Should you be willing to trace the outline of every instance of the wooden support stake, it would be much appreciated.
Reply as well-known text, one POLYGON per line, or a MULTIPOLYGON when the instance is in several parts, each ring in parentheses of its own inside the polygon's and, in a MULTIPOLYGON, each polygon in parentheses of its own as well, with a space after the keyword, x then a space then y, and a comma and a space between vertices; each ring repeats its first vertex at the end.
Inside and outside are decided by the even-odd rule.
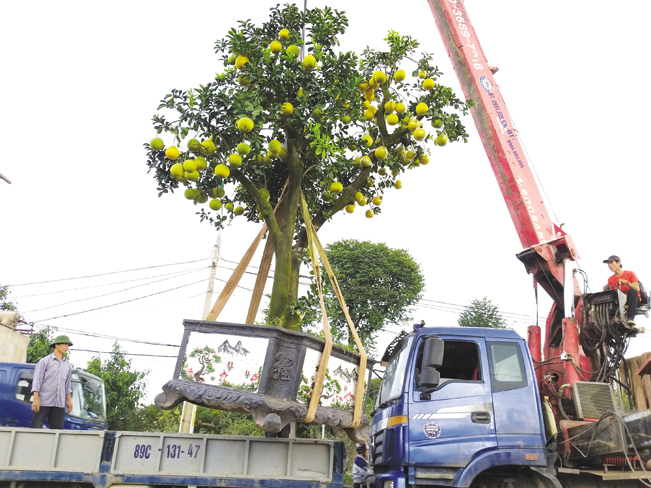
MULTIPOLYGON (((265 246, 254 288, 245 323, 249 324, 253 324, 258 311, 264 289, 269 272, 274 251, 274 247, 270 238, 268 236, 265 246)), ((283 203, 281 200, 276 209, 276 218, 280 227, 283 217, 283 203)))
POLYGON ((267 229, 266 225, 263 226, 229 279, 225 286, 207 317, 206 320, 213 321, 218 317, 233 293, 242 277, 267 229))

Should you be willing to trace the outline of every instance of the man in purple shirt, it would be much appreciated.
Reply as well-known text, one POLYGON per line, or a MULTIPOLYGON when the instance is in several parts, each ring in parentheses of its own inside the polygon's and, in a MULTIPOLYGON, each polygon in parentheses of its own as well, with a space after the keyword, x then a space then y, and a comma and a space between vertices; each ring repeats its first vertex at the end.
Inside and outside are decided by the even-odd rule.
POLYGON ((33 417, 30 428, 42 428, 47 417, 50 429, 64 429, 65 411, 70 412, 73 408, 71 396, 71 363, 64 357, 72 343, 68 336, 60 335, 54 339, 50 345, 53 349, 53 353, 41 359, 35 367, 32 391, 34 398, 32 405, 33 417))

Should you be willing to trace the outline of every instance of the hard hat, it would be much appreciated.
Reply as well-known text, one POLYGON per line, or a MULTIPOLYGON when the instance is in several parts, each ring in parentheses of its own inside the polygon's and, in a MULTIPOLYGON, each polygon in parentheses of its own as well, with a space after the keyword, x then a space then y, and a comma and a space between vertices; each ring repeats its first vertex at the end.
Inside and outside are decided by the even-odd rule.
POLYGON ((74 344, 72 343, 67 335, 60 335, 51 341, 50 346, 53 349, 55 345, 60 344, 68 344, 71 346, 74 344))

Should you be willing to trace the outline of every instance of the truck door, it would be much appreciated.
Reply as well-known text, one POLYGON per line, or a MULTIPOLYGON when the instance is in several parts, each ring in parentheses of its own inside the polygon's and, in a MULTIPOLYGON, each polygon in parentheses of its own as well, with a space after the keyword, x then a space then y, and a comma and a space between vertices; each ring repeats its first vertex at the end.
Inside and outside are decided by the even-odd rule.
POLYGON ((438 387, 430 393, 425 393, 419 383, 419 373, 424 341, 422 336, 418 349, 412 383, 413 387, 409 407, 409 464, 418 470, 418 466, 428 466, 465 467, 478 452, 496 447, 495 424, 490 384, 487 380, 489 368, 485 352, 485 341, 481 338, 465 339, 440 337, 445 340, 443 365, 438 369, 441 379, 438 387))
POLYGON ((543 421, 533 368, 529 356, 523 352, 524 342, 508 341, 487 341, 487 346, 491 379, 491 385, 495 417, 496 435, 499 448, 544 448, 545 442, 543 421), (526 364, 524 357, 528 360, 526 364))
POLYGON ((24 427, 29 427, 32 419, 33 413, 31 409, 32 397, 31 389, 33 378, 33 368, 14 368, 12 372, 9 376, 10 381, 6 390, 7 395, 5 421, 5 425, 9 426, 24 427))
POLYGON ((7 369, 4 365, 0 365, 0 425, 5 425, 5 412, 7 400, 7 384, 8 374, 7 369))

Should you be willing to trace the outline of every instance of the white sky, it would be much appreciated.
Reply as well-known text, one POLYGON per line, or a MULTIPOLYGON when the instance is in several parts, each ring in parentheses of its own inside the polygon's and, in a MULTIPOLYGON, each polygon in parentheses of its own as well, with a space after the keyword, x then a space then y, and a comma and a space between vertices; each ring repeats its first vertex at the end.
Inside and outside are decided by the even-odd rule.
MULTIPOLYGON (((153 342, 180 344, 182 318, 200 318, 216 231, 195 216, 196 209, 180 194, 158 198, 154 179, 148 174, 142 144, 154 136, 151 120, 159 101, 173 88, 186 89, 207 83, 221 67, 212 44, 245 17, 260 24, 275 1, 250 0, 246 3, 188 0, 184 2, 3 2, 0 58, 3 66, 0 171, 14 181, 10 186, 0 180, 2 227, 0 283, 13 285, 63 279, 203 259, 197 263, 99 277, 11 288, 27 320, 69 329, 153 342), (72 314, 202 281, 194 285, 90 313, 72 314), (98 285, 155 276, 159 277, 107 287, 98 285), (89 298, 137 285, 145 285, 96 299, 89 298), (158 276, 180 270, 193 271, 183 276, 158 276), (74 300, 78 302, 35 311, 74 300)), ((637 0, 618 8, 608 1, 528 2, 467 0, 466 6, 490 65, 501 68, 495 77, 558 220, 574 238, 593 291, 599 290, 610 274, 601 260, 615 253, 651 287, 651 265, 647 259, 649 154, 647 38, 641 20, 651 17, 651 4, 637 0)), ((385 194, 382 214, 369 221, 361 213, 338 215, 319 232, 324 245, 343 238, 365 239, 408 250, 421 266, 427 281, 425 299, 459 305, 484 296, 491 298, 524 335, 532 307, 531 279, 514 255, 522 250, 471 118, 466 118, 472 141, 435 149, 429 165, 403 175, 403 189, 385 194)), ((308 7, 329 6, 347 11, 350 25, 341 49, 360 51, 367 45, 379 48, 388 29, 415 36, 445 74, 441 81, 461 92, 426 0, 403 0, 398 4, 308 0, 308 7)), ((224 281, 260 228, 241 219, 223 232, 222 260, 217 276, 224 281)), ((133 357, 134 367, 152 369, 147 394, 150 401, 172 374, 175 358, 133 357)), ((73 362, 83 366, 92 355, 78 349, 109 351, 113 341, 71 333, 73 362)), ((428 301, 413 316, 432 326, 455 326, 458 315, 428 301)), ((220 320, 240 322, 245 318, 250 292, 239 288, 220 320)), ((176 356, 176 349, 124 342, 123 347, 130 353, 176 356)), ((635 355, 651 349, 651 332, 635 338, 629 352, 635 355)), ((379 341, 383 348, 393 335, 386 332, 379 341)), ((241 285, 251 289, 254 279, 250 274, 241 285)), ((550 303, 546 299, 539 314, 545 317, 550 303)), ((650 327, 649 321, 639 317, 638 325, 650 327)))

